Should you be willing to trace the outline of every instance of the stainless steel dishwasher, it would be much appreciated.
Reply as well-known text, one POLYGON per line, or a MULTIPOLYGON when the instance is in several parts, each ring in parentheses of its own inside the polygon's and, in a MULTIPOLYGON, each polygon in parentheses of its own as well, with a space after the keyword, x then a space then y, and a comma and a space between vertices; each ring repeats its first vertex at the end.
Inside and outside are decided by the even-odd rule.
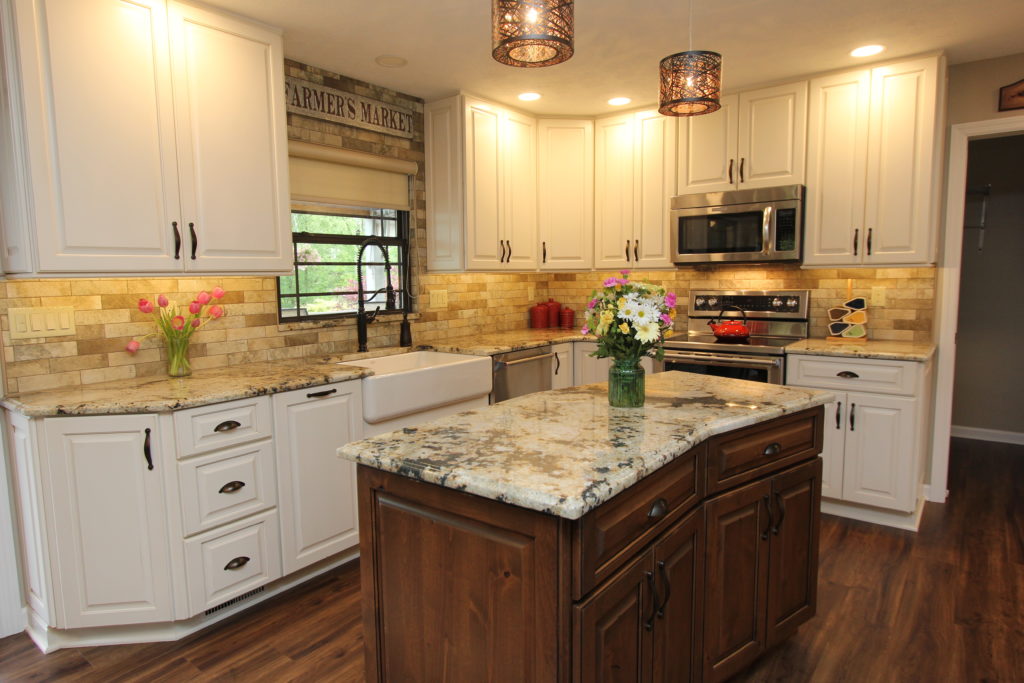
POLYGON ((493 373, 492 404, 519 396, 535 392, 552 389, 552 362, 558 362, 549 345, 524 350, 494 355, 493 373))

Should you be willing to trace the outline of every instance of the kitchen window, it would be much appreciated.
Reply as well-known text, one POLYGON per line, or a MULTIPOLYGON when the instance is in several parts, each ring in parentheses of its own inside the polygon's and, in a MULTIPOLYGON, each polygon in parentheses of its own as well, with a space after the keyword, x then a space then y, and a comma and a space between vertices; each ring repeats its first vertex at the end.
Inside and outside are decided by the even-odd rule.
POLYGON ((367 246, 363 255, 363 299, 366 309, 371 311, 379 307, 382 312, 402 312, 408 304, 406 295, 408 271, 407 263, 409 212, 395 209, 346 207, 329 205, 303 205, 292 207, 291 221, 294 256, 294 269, 292 275, 278 277, 279 320, 285 322, 354 317, 358 308, 357 258, 360 246, 368 237, 375 237, 386 246, 390 263, 390 282, 395 291, 394 307, 387 308, 385 290, 387 279, 384 255, 375 243, 367 246))

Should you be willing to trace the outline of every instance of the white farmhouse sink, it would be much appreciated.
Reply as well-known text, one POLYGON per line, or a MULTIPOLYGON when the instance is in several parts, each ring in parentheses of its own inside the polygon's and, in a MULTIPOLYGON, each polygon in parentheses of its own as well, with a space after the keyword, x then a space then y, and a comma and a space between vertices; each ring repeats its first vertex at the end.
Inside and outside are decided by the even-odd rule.
POLYGON ((492 387, 492 362, 490 356, 476 356, 428 351, 419 351, 390 356, 360 360, 347 360, 342 363, 371 369, 376 374, 362 378, 363 410, 365 423, 375 424, 403 416, 430 411, 440 407, 488 396, 492 387))

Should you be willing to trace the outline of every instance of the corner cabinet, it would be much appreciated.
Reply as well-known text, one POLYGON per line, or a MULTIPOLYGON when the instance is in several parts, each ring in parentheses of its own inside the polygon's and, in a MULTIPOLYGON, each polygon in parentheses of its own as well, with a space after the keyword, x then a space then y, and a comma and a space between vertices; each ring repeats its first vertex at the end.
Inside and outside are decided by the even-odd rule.
POLYGON ((679 120, 678 194, 727 191, 803 183, 807 116, 807 81, 745 92, 721 98, 721 109, 709 115, 683 118, 679 120))
POLYGON ((538 124, 538 211, 540 251, 540 270, 575 269, 590 269, 593 265, 594 218, 594 124, 592 120, 570 119, 541 119, 538 124))
POLYGON ((943 144, 942 93, 943 57, 930 57, 813 79, 810 83, 804 265, 864 265, 923 264, 933 262, 943 144))
POLYGON ((282 41, 279 33, 258 24, 188 4, 155 0, 127 3, 114 0, 12 0, 17 49, 6 53, 7 80, 19 86, 8 124, 22 161, 3 191, 25 200, 27 221, 5 227, 7 272, 72 273, 288 272, 291 261, 282 41), (106 75, 98 88, 94 74, 106 75))
POLYGON ((596 119, 595 124, 595 214, 595 243, 594 266, 599 269, 614 268, 672 268, 669 224, 669 198, 674 194, 676 167, 674 155, 676 131, 675 118, 660 115, 653 110, 596 119))
POLYGON ((537 268, 537 121, 530 116, 463 95, 427 104, 425 108, 428 245, 428 268, 436 270, 532 270, 537 268))

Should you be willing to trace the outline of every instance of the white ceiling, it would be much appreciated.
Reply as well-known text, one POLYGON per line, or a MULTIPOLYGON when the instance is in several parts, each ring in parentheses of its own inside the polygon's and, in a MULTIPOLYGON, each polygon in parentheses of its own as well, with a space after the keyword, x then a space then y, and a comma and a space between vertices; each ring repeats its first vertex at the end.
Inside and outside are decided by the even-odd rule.
MULTIPOLYGON (((502 65, 490 58, 490 0, 206 0, 210 4, 284 28, 285 54, 292 59, 430 100, 463 90, 540 114, 588 115, 613 111, 606 101, 613 96, 629 96, 637 107, 657 102, 659 59, 687 48, 687 0, 577 0, 575 11, 576 28, 575 55, 565 63, 551 67, 526 69, 502 65), (409 61, 403 68, 385 68, 373 62, 381 54, 400 55, 409 61), (541 101, 520 103, 515 96, 522 91, 542 92, 541 101)), ((1024 0, 710 0, 693 0, 693 49, 710 49, 723 53, 723 88, 728 91, 861 64, 847 54, 855 46, 879 42, 889 49, 873 61, 944 49, 952 65, 1024 51, 1024 0)))

